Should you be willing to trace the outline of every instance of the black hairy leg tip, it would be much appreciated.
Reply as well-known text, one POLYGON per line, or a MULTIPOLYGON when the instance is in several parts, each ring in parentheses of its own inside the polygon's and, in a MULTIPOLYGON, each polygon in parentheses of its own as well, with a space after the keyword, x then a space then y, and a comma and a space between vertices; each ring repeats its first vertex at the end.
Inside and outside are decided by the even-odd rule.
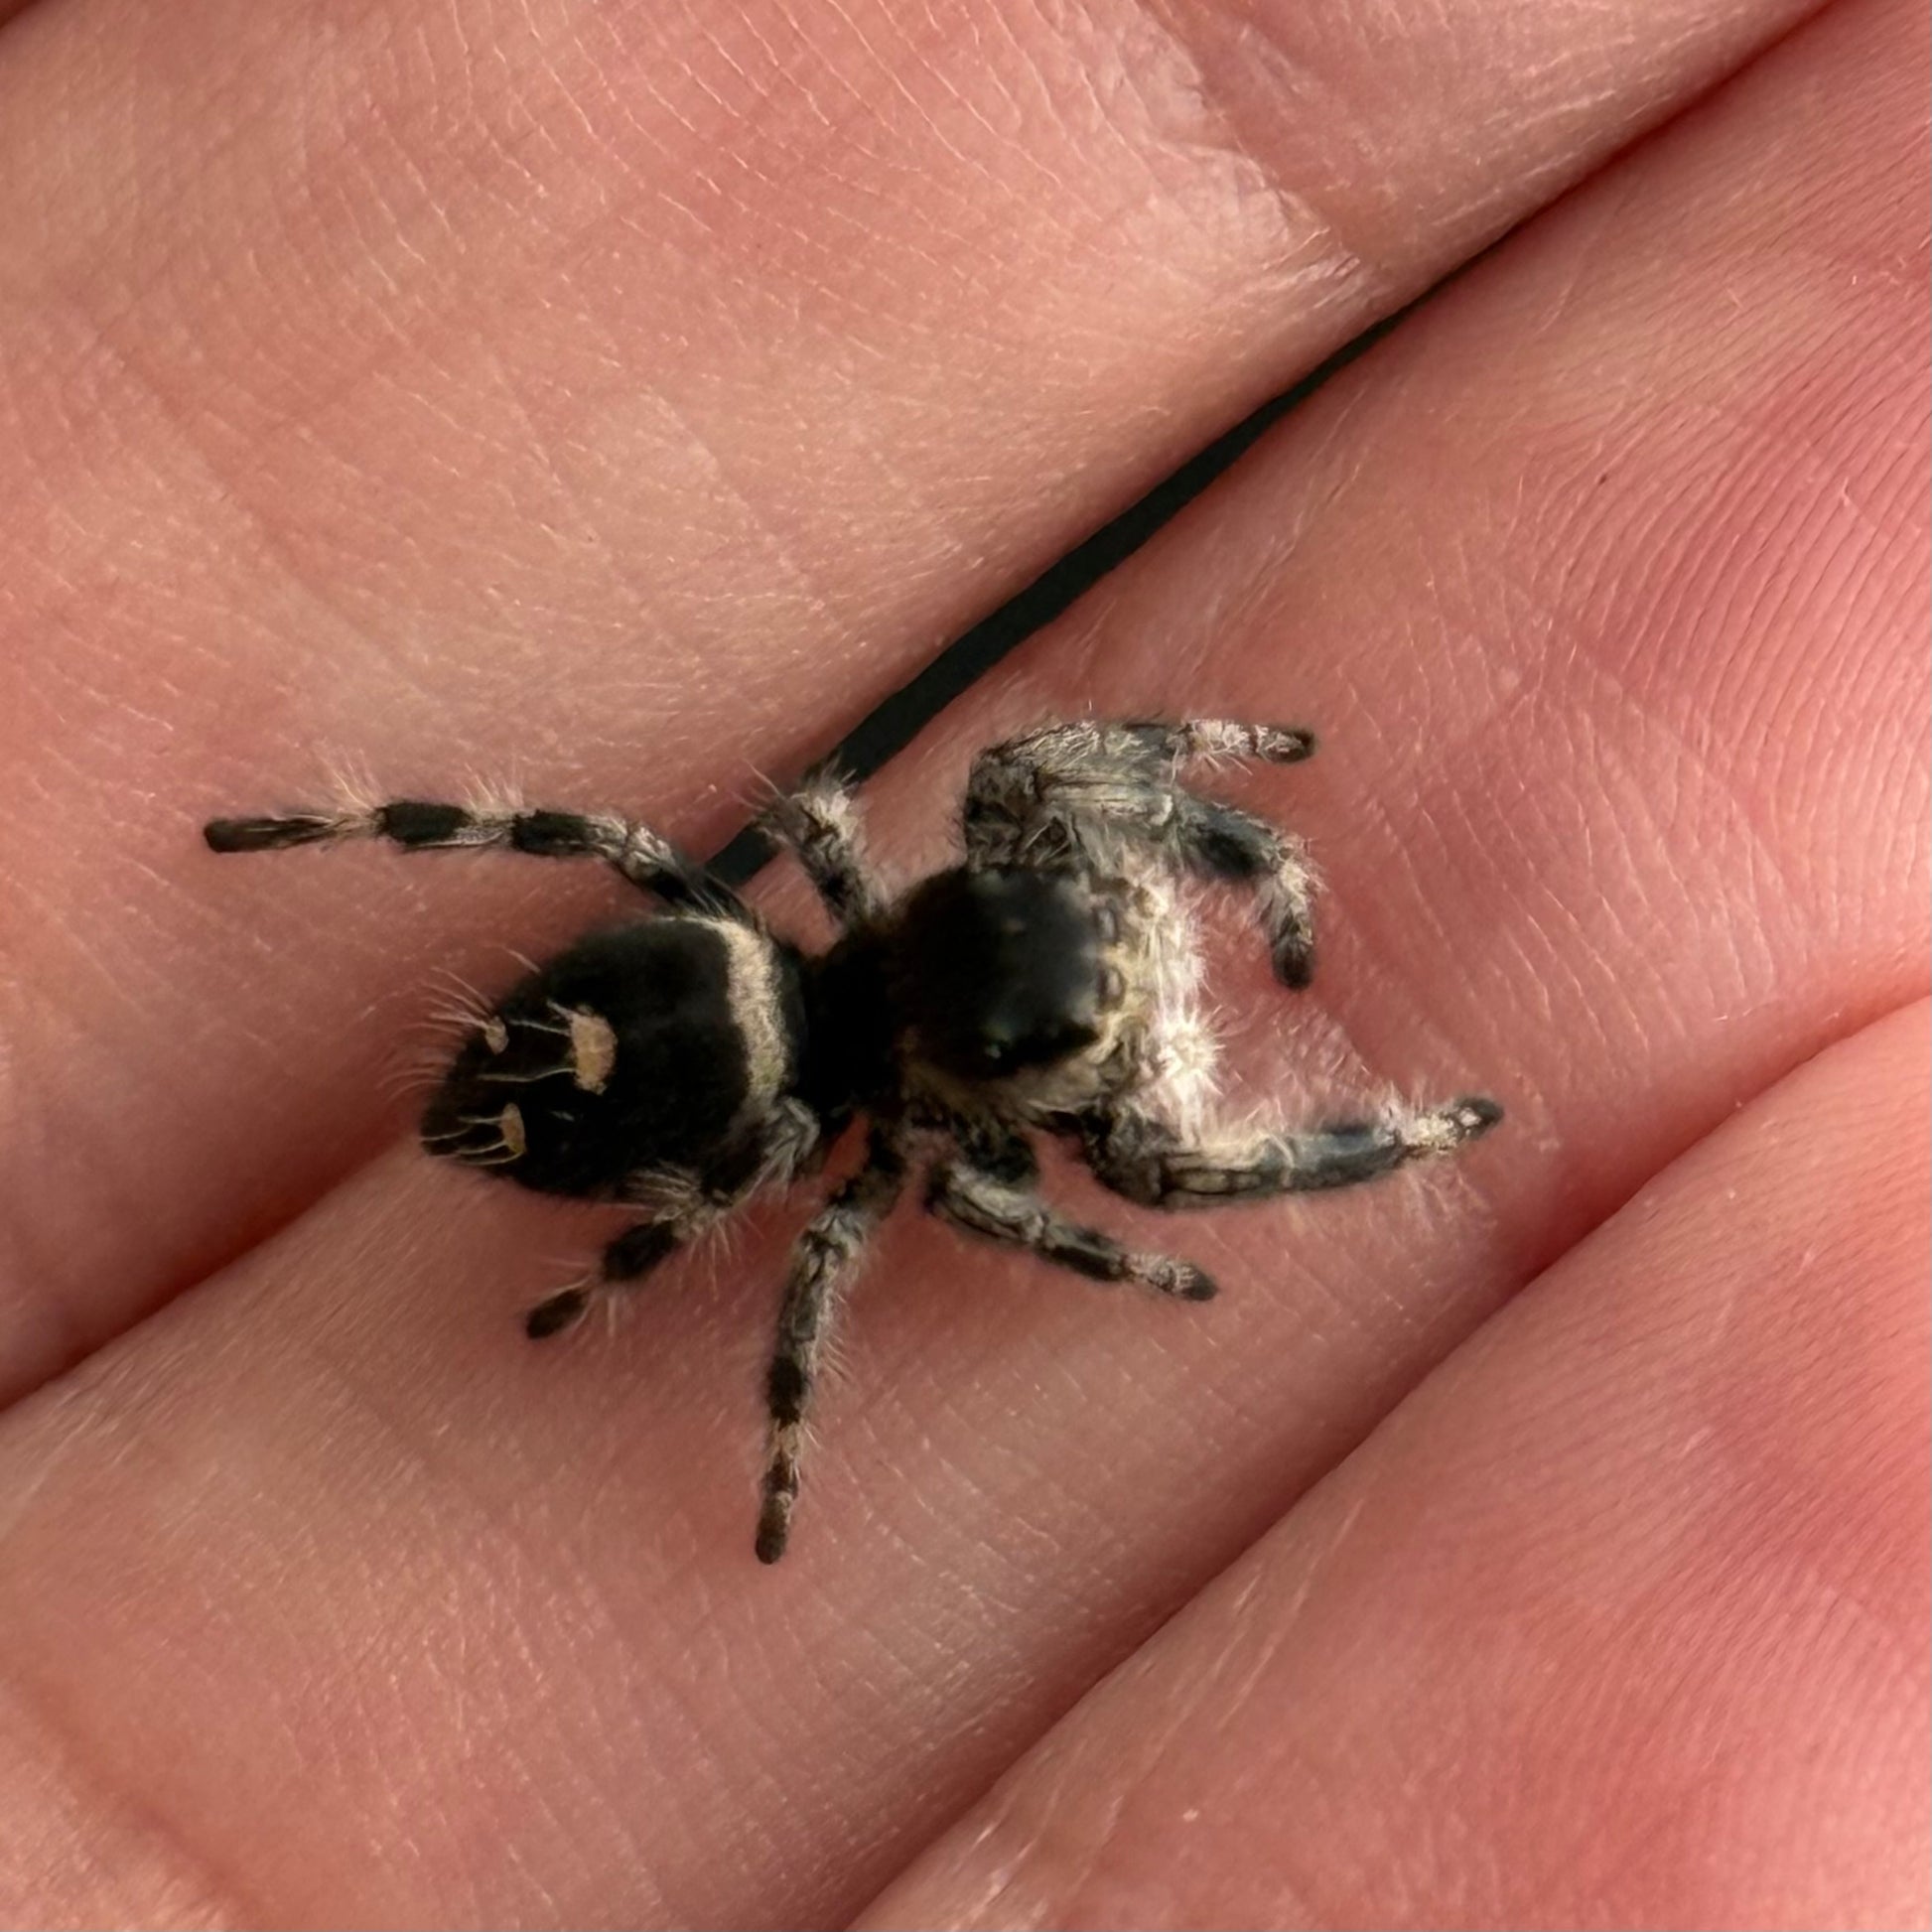
POLYGON ((555 1293, 529 1310, 524 1316, 524 1329, 529 1339, 538 1340, 552 1337, 577 1325, 587 1312, 591 1299, 588 1287, 576 1286, 555 1293))
POLYGON ((334 821, 318 815, 295 815, 287 817, 262 817, 209 820, 203 829, 206 842, 212 851, 225 854, 264 851, 326 841, 335 836, 334 821))

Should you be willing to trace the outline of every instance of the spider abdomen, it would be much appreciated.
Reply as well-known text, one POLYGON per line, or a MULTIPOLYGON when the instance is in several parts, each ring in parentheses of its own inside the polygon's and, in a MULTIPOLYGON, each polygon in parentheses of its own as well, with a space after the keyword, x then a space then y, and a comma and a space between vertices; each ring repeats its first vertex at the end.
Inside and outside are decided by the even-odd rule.
POLYGON ((702 1174, 720 1163, 789 1081, 796 1062, 800 1025, 796 967, 762 931, 737 920, 673 914, 589 934, 514 986, 469 1035, 424 1115, 421 1134, 429 1151, 494 1172, 536 1191, 609 1198, 625 1193, 640 1175, 669 1169, 702 1174))

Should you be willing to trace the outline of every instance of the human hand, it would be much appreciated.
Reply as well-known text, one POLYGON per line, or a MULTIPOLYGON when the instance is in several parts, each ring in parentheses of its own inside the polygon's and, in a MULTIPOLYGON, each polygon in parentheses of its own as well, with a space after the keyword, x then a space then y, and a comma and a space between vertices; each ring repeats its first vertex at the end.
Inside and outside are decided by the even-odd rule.
POLYGON ((752 769, 793 770, 949 635, 1218 429, 1739 64, 1806 9, 1769 0, 1632 0, 1613 8, 681 11, 547 0, 532 8, 38 2, 0 30, 6 375, 0 1093, 13 1169, 0 1245, 7 1923, 1899 1925, 1923 1910, 1925 1871, 1925 1151, 1923 19, 1899 5, 1839 5, 1497 250, 1271 436, 1238 473, 943 719, 869 791, 882 855, 905 875, 938 859, 971 750, 1043 717, 1167 709, 1297 719, 1325 750, 1252 793, 1308 835, 1328 882, 1315 988, 1293 998, 1237 967, 1228 996, 1248 1087, 1297 1102, 1315 1081, 1498 1093, 1509 1122, 1457 1166, 1331 1198, 1185 1223, 1224 1293, 1206 1310, 1108 1296, 900 1216, 852 1301, 791 1555, 766 1573, 749 1551, 760 1364, 792 1210, 759 1210, 729 1255, 656 1280, 616 1333, 531 1351, 516 1317, 607 1225, 424 1160, 383 1080, 439 967, 489 986, 621 901, 588 871, 361 852, 214 862, 200 819, 308 797, 332 753, 407 792, 513 774, 532 797, 636 810, 698 848, 730 828, 752 769))

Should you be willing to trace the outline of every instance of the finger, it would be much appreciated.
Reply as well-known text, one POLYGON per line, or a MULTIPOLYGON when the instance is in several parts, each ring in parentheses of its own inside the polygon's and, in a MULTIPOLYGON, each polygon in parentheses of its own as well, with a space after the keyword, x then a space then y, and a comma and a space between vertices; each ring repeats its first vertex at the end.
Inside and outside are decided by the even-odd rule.
MULTIPOLYGON (((1489 264, 1145 558, 1111 601, 1030 655, 1005 703, 1060 700, 1078 670, 1107 710, 1171 694, 1339 725, 1357 750, 1280 774, 1331 875, 1311 1081, 1493 1084, 1518 1112, 1457 1171, 1191 1226, 1225 1292, 1208 1310, 1108 1300, 899 1223, 847 1320, 848 1377, 825 1403, 792 1555, 760 1574, 749 1550, 757 1379, 781 1264, 771 1219, 754 1224, 730 1265, 663 1275, 609 1344, 532 1356, 514 1318, 582 1223, 401 1155, 372 1167, 266 1249, 18 1415, 0 1438, 16 1505, 0 1587, 14 1671, 113 1781, 169 1766, 160 1815, 242 1891, 293 1916, 722 1922, 830 1918, 860 1903, 1103 1671, 1276 1517, 1509 1289, 1814 1042, 1923 982, 1922 859, 1911 850, 1922 505, 1884 424, 1918 422, 1912 285, 1885 273, 1915 242, 1917 102, 1881 13, 1833 17, 1489 264), (1766 759, 1764 718, 1804 721, 1805 758, 1766 759), (1730 295, 1753 324, 1713 352, 1709 317, 1730 295), (1393 631, 1417 648, 1377 659, 1369 695, 1363 639, 1393 631), (1864 544, 1857 596, 1837 566, 1852 532, 1864 544), (1725 522, 1741 500, 1782 530, 1725 522)), ((943 843, 927 787, 954 794, 967 747, 946 740, 880 788, 882 834, 943 843)), ((1302 1093, 1271 1033, 1283 1000, 1259 972, 1230 1002, 1270 999, 1235 1044, 1277 1106, 1302 1093)))
POLYGON ((193 836, 199 818, 308 802, 338 756, 392 789, 439 797, 477 771, 576 805, 623 804, 700 843, 725 829, 753 776, 821 747, 946 636, 1242 410, 1467 253, 1797 17, 1801 0, 1622 0, 1618 6, 1405 8, 1325 24, 1303 8, 819 10, 671 11, 634 5, 260 7, 218 0, 157 14, 125 0, 58 0, 0 45, 0 171, 15 217, 0 245, 10 420, 0 459, 11 535, 0 565, 0 748, 16 780, 6 826, 9 1146, 29 1151, 8 1218, 0 1370, 21 1387, 294 1210, 400 1123, 380 1094, 433 963, 479 981, 612 901, 546 879, 367 863, 213 865, 193 836))
POLYGON ((1872 1028, 1785 1080, 1662 1175, 1421 1389, 1335 1476, 1076 1710, 863 1916, 867 1926, 1146 1925, 1899 1925, 1914 1922, 1926 1894, 1926 1464, 1927 1012, 1922 1007, 1872 1028))

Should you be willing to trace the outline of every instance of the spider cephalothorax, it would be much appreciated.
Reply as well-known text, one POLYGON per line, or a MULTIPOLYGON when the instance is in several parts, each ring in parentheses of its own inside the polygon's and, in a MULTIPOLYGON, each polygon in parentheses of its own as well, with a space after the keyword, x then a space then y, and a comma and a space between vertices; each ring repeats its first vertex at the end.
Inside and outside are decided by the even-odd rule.
POLYGON ((1494 1101, 1472 1097, 1310 1129, 1228 1132, 1203 1125, 1198 1102, 1212 1049, 1196 1006, 1199 954, 1173 880, 1188 873, 1250 884, 1278 978, 1305 986, 1312 965, 1309 873, 1299 843, 1247 812, 1197 795, 1178 781, 1186 760, 1211 758, 1297 762, 1313 749, 1305 731, 1211 722, 1060 725, 994 748, 976 760, 965 797, 963 862, 895 897, 878 886, 862 855, 851 793, 825 778, 778 802, 765 823, 800 859, 841 929, 834 946, 814 957, 770 931, 734 892, 647 828, 614 816, 402 802, 209 823, 207 843, 222 853, 381 836, 406 849, 495 848, 601 859, 664 902, 660 916, 590 934, 519 982, 470 1029, 423 1117, 428 1150, 547 1192, 627 1202, 639 1218, 608 1245, 596 1275, 551 1295, 527 1313, 526 1330, 539 1339, 574 1325, 597 1296, 632 1284, 763 1184, 790 1181, 857 1115, 870 1122, 863 1164, 829 1197, 794 1249, 766 1390, 771 1426, 756 1551, 767 1563, 782 1555, 798 1490, 801 1436, 835 1294, 916 1164, 924 1170, 926 1207, 956 1225, 1089 1276, 1200 1302, 1215 1292, 1201 1269, 1067 1220, 1037 1194, 1034 1132, 1063 1138, 1107 1187, 1146 1206, 1184 1208, 1351 1184, 1472 1141, 1501 1118, 1494 1101))

